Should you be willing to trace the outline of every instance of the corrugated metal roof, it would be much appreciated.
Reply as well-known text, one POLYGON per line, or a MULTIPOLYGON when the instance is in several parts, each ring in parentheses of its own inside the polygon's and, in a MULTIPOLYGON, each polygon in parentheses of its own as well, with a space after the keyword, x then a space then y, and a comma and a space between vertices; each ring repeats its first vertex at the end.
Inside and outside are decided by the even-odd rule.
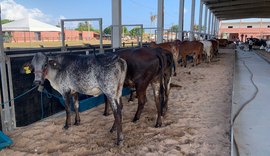
POLYGON ((218 19, 223 20, 237 19, 248 18, 270 18, 270 0, 202 0, 214 14, 218 19))

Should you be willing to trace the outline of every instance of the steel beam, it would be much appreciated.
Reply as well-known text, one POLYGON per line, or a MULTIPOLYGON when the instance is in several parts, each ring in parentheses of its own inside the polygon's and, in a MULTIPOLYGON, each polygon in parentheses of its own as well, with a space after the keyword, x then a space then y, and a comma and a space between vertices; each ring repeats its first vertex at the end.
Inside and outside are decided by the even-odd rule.
POLYGON ((121 4, 121 0, 112 0, 112 25, 116 26, 114 27, 112 27, 111 34, 111 38, 112 48, 117 48, 121 47, 121 29, 122 19, 121 21, 122 17, 121 4))
MULTIPOLYGON (((6 60, 6 56, 4 51, 2 26, 2 24, 0 24, 0 57, 1 79, 2 85, 1 90, 2 88, 3 102, 4 102, 3 105, 5 107, 0 106, 1 113, 1 117, 2 131, 5 132, 13 130, 14 128, 12 124, 12 119, 10 111, 9 99, 8 90, 7 75, 6 60)), ((0 9, 0 21, 1 19, 1 7, 0 9)), ((2 101, 0 101, 1 105, 2 103, 2 101)))
POLYGON ((203 32, 202 31, 202 19, 203 9, 203 5, 202 0, 200 0, 200 4, 199 17, 199 33, 203 32))
POLYGON ((183 39, 183 31, 184 17, 184 1, 186 0, 180 0, 179 3, 179 14, 178 29, 178 39, 182 41, 183 39))
POLYGON ((157 20, 157 43, 162 43, 163 41, 163 37, 164 21, 164 0, 158 0, 158 5, 157 20))
POLYGON ((195 15, 195 0, 192 0, 191 7, 191 18, 190 31, 189 38, 191 42, 194 38, 194 21, 195 17, 194 19, 195 15))
POLYGON ((207 25, 207 19, 208 15, 207 17, 208 13, 208 8, 205 4, 205 12, 204 25, 205 29, 204 27, 204 34, 205 34, 204 38, 206 39, 206 34, 208 26, 207 25))

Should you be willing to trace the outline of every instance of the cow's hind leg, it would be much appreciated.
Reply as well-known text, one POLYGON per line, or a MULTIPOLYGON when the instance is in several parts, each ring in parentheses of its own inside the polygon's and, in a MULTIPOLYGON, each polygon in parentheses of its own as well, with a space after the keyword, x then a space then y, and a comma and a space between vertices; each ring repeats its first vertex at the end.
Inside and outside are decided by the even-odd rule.
POLYGON ((117 131, 117 140, 116 144, 119 145, 121 144, 123 140, 122 127, 122 110, 120 105, 119 100, 115 99, 117 98, 112 98, 108 96, 107 97, 110 102, 113 113, 115 120, 112 127, 110 131, 112 132, 115 128, 117 131))
POLYGON ((75 117, 75 121, 74 125, 79 125, 80 123, 80 118, 78 108, 79 110, 79 106, 78 93, 74 93, 73 95, 74 103, 75 117))
POLYGON ((165 104, 163 108, 162 109, 161 115, 164 116, 165 116, 168 109, 168 103, 170 91, 171 79, 171 77, 166 76, 164 81, 165 85, 165 93, 164 104, 165 104))
POLYGON ((151 83, 151 84, 153 91, 155 101, 157 110, 157 114, 158 114, 155 127, 161 127, 162 123, 161 116, 161 111, 162 109, 161 102, 163 102, 163 99, 162 101, 160 97, 161 97, 160 93, 161 95, 160 87, 160 83, 151 83))
POLYGON ((65 93, 64 98, 65 96, 65 103, 66 117, 66 122, 63 128, 66 129, 68 129, 71 124, 70 111, 70 94, 69 93, 65 93))

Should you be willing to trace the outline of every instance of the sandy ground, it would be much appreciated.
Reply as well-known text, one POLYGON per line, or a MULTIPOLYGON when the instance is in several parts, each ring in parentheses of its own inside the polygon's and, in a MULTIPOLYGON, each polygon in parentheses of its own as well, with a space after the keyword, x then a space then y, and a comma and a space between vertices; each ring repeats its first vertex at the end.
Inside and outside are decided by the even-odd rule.
MULTIPOLYGON (((181 88, 175 87, 171 89, 169 104, 169 109, 165 118, 163 118, 163 124, 161 128, 154 128, 156 117, 156 109, 153 100, 152 91, 148 90, 148 102, 145 107, 140 120, 136 123, 131 122, 137 108, 137 100, 128 103, 126 97, 124 97, 123 122, 123 130, 125 137, 123 146, 118 147, 115 145, 116 133, 111 134, 109 130, 113 122, 113 115, 107 117, 103 116, 104 104, 90 110, 81 113, 81 125, 77 126, 72 125, 71 129, 65 130, 62 129, 65 120, 65 116, 50 118, 25 127, 18 128, 14 131, 8 134, 14 142, 12 146, 4 150, 0 151, 0 155, 8 156, 13 155, 35 155, 39 154, 44 155, 134 155, 144 155, 151 156, 162 155, 193 156, 197 155, 202 156, 213 156, 211 155, 225 156, 230 155, 230 138, 229 134, 230 128, 230 116, 232 87, 233 65, 234 56, 232 49, 220 49, 221 55, 209 64, 203 63, 196 67, 178 68, 177 77, 173 77, 172 83, 181 85, 181 88)), ((74 121, 74 113, 72 118, 74 121)))

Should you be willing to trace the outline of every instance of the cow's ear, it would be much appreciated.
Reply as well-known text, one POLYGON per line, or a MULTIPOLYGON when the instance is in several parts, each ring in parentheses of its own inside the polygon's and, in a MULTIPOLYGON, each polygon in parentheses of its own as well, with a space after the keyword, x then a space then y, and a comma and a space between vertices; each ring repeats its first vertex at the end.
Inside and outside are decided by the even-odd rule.
POLYGON ((32 72, 33 68, 33 67, 30 62, 28 62, 24 64, 23 65, 20 71, 22 74, 30 74, 32 72))
POLYGON ((60 69, 60 67, 59 63, 55 60, 49 60, 48 62, 50 66, 54 69, 60 69))

